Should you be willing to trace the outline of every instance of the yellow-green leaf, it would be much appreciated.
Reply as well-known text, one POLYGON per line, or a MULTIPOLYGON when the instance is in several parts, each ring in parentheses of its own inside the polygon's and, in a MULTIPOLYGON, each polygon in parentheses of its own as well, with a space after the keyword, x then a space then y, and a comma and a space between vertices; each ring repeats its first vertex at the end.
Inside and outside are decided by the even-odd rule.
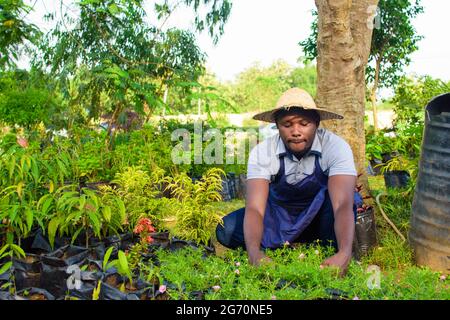
POLYGON ((102 281, 100 280, 99 280, 96 288, 94 288, 93 293, 92 300, 98 300, 99 298, 99 296, 101 288, 102 281))
POLYGON ((22 181, 18 183, 17 186, 17 193, 20 199, 22 198, 22 192, 24 184, 22 181))
POLYGON ((107 206, 103 208, 103 216, 106 221, 109 222, 111 221, 111 208, 108 206, 107 206))

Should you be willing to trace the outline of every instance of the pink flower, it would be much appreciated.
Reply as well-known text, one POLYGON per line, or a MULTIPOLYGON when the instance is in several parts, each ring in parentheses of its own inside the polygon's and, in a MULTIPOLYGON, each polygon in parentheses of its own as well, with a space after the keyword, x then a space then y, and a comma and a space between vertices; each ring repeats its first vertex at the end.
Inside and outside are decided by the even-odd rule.
POLYGON ((160 285, 158 291, 161 293, 165 293, 167 288, 166 285, 160 285))
POLYGON ((289 241, 285 241, 284 246, 289 246, 290 245, 289 241))
POLYGON ((352 300, 359 300, 361 299, 357 296, 355 296, 355 298, 354 296, 352 300))
POLYGON ((154 240, 151 236, 147 236, 145 239, 145 242, 149 244, 153 242, 154 240))
POLYGON ((26 138, 22 137, 17 137, 17 140, 16 140, 19 145, 24 148, 28 148, 28 142, 26 138))
POLYGON ((440 278, 441 281, 445 281, 447 277, 446 275, 441 275, 440 278))
POLYGON ((236 262, 235 264, 238 268, 240 266, 240 262, 236 262))
POLYGON ((215 292, 219 291, 221 288, 219 285, 216 285, 211 288, 215 291, 213 292, 215 292))
POLYGON ((271 298, 271 300, 277 300, 276 296, 274 295, 272 295, 271 298))
POLYGON ((238 270, 237 268, 234 272, 238 275, 240 274, 239 268, 238 270))

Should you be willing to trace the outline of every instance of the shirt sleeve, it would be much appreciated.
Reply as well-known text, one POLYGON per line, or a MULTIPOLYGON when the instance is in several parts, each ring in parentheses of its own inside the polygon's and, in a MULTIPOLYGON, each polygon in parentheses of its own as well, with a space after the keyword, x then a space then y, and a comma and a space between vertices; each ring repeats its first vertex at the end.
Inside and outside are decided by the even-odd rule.
POLYGON ((329 161, 329 171, 328 176, 341 175, 348 175, 357 176, 353 155, 351 148, 345 140, 341 138, 337 138, 332 145, 328 151, 329 161))
POLYGON ((267 151, 267 143, 262 143, 257 145, 250 151, 247 167, 247 180, 260 178, 265 179, 270 181, 271 177, 270 163, 270 159, 269 155, 267 151))

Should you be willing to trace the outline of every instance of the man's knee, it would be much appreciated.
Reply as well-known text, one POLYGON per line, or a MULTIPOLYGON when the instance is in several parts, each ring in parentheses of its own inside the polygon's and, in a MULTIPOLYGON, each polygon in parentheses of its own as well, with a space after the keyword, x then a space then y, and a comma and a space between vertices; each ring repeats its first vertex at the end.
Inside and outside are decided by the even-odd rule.
POLYGON ((223 223, 217 225, 216 230, 216 237, 219 243, 226 247, 233 249, 244 246, 243 227, 243 221, 244 209, 240 209, 236 211, 223 218, 223 223))
POLYGON ((225 225, 219 224, 218 224, 216 228, 216 237, 218 242, 224 246, 228 247, 230 238, 229 234, 227 234, 225 227, 225 225))

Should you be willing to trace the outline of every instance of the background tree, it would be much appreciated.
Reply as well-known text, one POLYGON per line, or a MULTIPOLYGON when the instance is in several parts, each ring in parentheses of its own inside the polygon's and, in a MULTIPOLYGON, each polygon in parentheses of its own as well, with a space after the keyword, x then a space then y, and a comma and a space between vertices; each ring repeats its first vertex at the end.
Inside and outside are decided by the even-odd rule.
MULTIPOLYGON (((95 119, 106 112, 110 112, 108 130, 108 136, 112 136, 114 127, 122 113, 131 108, 140 114, 150 113, 163 103, 161 98, 166 84, 175 85, 180 82, 196 81, 203 72, 205 57, 196 44, 194 34, 189 31, 172 28, 163 31, 164 23, 176 8, 182 3, 187 6, 191 6, 196 13, 195 26, 196 30, 207 29, 215 41, 223 31, 223 27, 232 8, 228 0, 179 1, 173 5, 166 1, 153 7, 158 17, 154 24, 148 22, 143 0, 132 1, 128 0, 115 1, 111 0, 83 0, 74 5, 79 12, 79 16, 73 17, 66 11, 51 33, 47 35, 42 47, 43 56, 37 56, 35 62, 49 68, 51 72, 57 76, 67 96, 72 91, 76 96, 69 97, 88 110, 88 119, 95 119), (70 90, 70 84, 77 84, 77 90, 70 90), (206 13, 203 17, 200 11, 206 13)), ((56 17, 52 13, 49 18, 56 17)))
POLYGON ((55 125, 58 118, 58 115, 61 111, 61 98, 51 86, 52 81, 49 77, 38 70, 34 69, 29 71, 21 70, 7 71, 0 74, 0 116, 1 122, 12 127, 16 125, 30 129, 41 123, 47 126, 55 125))
POLYGON ((318 11, 317 30, 317 69, 318 81, 316 102, 319 106, 327 108, 345 116, 343 120, 331 121, 323 124, 345 138, 352 148, 355 159, 357 172, 362 175, 358 178, 358 183, 364 185, 363 194, 368 195, 368 185, 365 167, 365 147, 364 124, 365 94, 365 70, 369 56, 373 26, 373 15, 370 9, 377 5, 378 0, 363 0, 357 1, 345 0, 341 1, 315 0, 318 11))
POLYGON ((0 3, 0 66, 2 69, 6 67, 14 67, 16 62, 19 58, 20 47, 27 42, 34 43, 38 40, 41 33, 39 29, 35 25, 27 23, 24 19, 27 14, 32 10, 32 7, 28 6, 21 0, 2 0, 0 3))
POLYGON ((371 52, 369 58, 369 63, 366 70, 366 77, 369 84, 370 82, 370 99, 372 107, 374 120, 374 129, 376 132, 378 128, 377 107, 377 99, 376 95, 378 88, 385 87, 394 87, 403 73, 404 67, 410 63, 410 55, 418 49, 417 44, 422 37, 416 34, 416 31, 412 24, 412 19, 423 12, 423 7, 419 5, 419 0, 414 1, 404 0, 380 0, 378 5, 380 18, 380 26, 375 28, 372 37, 371 52))
MULTIPOLYGON (((369 61, 366 67, 366 80, 368 85, 374 120, 374 128, 377 132, 378 121, 377 114, 377 99, 376 94, 378 89, 384 87, 392 87, 396 85, 403 72, 404 67, 410 63, 410 55, 418 49, 417 44, 422 37, 416 34, 416 30, 412 24, 412 19, 423 12, 423 8, 420 4, 419 0, 414 1, 404 0, 379 0, 378 5, 378 10, 375 11, 375 7, 368 7, 368 12, 377 14, 372 37, 369 61)), ((309 37, 300 43, 308 59, 313 59, 317 57, 317 48, 316 44, 317 34, 317 12, 313 12, 315 18, 311 26, 312 31, 309 37)))

